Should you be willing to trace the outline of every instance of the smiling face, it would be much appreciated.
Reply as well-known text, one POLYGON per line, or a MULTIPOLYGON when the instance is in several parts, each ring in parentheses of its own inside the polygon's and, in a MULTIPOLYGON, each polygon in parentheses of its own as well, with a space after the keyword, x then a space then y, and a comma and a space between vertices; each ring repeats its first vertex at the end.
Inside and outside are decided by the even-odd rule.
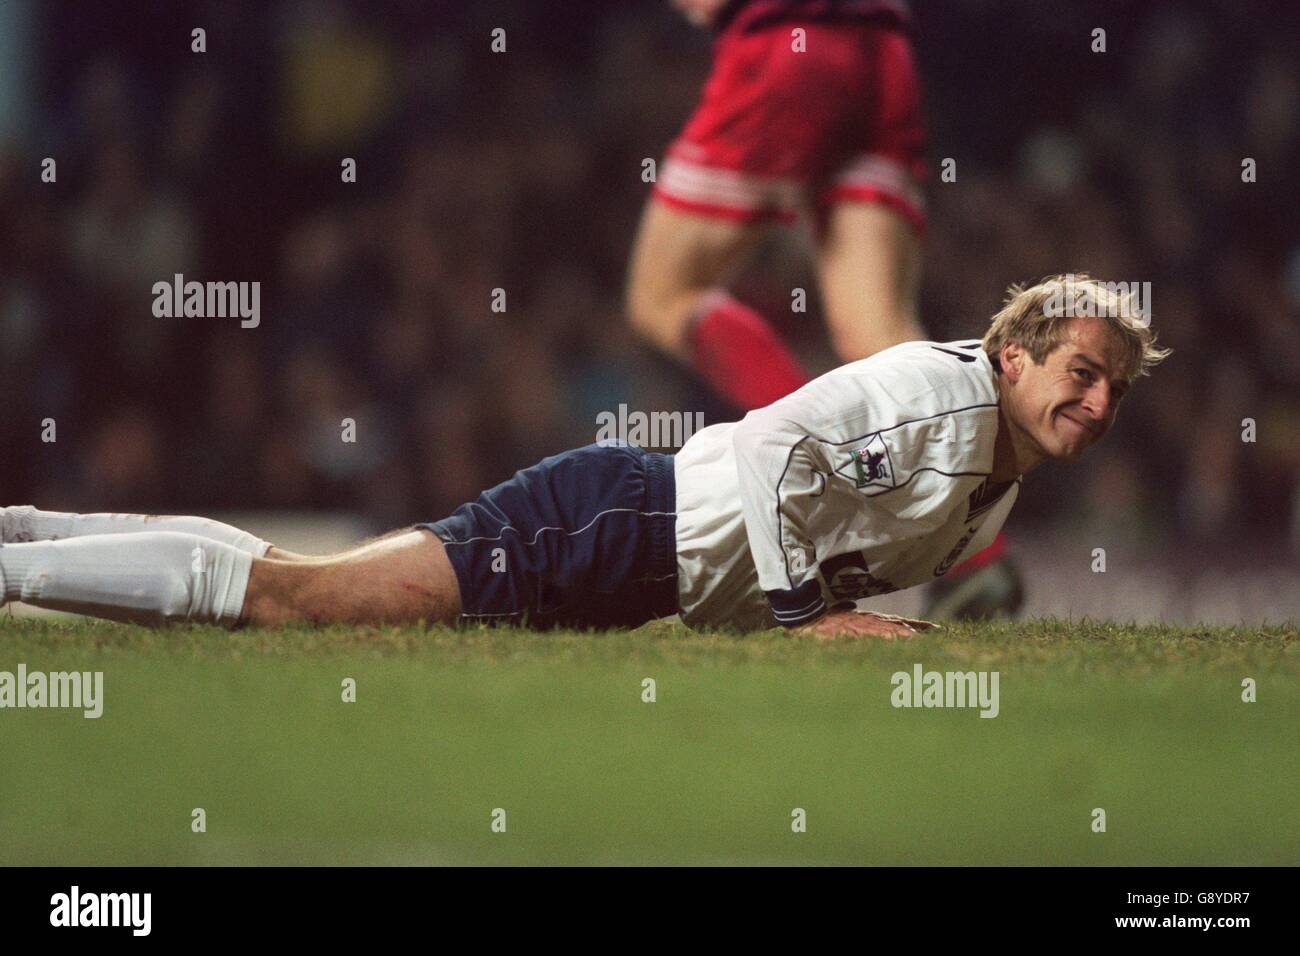
POLYGON ((1007 342, 999 354, 1007 387, 1004 391, 1003 412, 1019 439, 1036 456, 1074 462, 1110 429, 1120 400, 1129 386, 1124 367, 1125 353, 1118 336, 1103 318, 1074 318, 1065 326, 1061 343, 1038 364, 1017 342, 1007 342))

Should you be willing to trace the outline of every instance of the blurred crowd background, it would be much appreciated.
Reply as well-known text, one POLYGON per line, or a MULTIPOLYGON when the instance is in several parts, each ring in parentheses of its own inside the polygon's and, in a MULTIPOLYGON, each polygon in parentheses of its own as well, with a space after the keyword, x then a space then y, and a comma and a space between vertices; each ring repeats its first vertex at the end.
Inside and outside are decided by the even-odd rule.
MULTIPOLYGON (((540 457, 594 440, 601 411, 704 411, 708 423, 739 416, 628 332, 620 302, 628 249, 648 190, 641 163, 659 158, 692 110, 709 67, 711 39, 661 2, 494 0, 488 3, 312 0, 135 4, 4 0, 0 23, 0 501, 63 509, 201 512, 248 508, 357 511, 375 530, 435 518, 540 457), (202 281, 261 281, 261 327, 242 330, 238 319, 155 319, 151 286, 178 273, 202 281), (57 184, 40 183, 41 159, 57 159, 57 184), (192 27, 206 29, 207 53, 190 52, 192 27), (357 183, 340 182, 343 157, 357 160, 357 183), (490 52, 492 28, 506 29, 507 53, 490 52), (341 419, 355 419, 357 442, 341 442, 341 419), (490 310, 495 288, 506 289, 506 312, 490 310), (54 419, 57 442, 41 442, 43 420, 54 419)), ((1083 269, 1105 280, 1152 282, 1154 325, 1175 355, 1126 400, 1114 433, 1080 468, 1046 467, 1031 477, 1009 527, 1073 534, 1102 529, 1108 542, 1162 552, 1300 553, 1300 231, 1296 201, 1300 75, 1292 4, 966 1, 913 4, 932 150, 922 315, 935 339, 979 336, 1010 282, 1083 269), (957 182, 938 181, 938 161, 957 159, 957 182), (1093 27, 1107 29, 1107 53, 1089 51, 1093 27), (1244 158, 1256 160, 1258 182, 1242 183, 1244 158), (1242 442, 1245 418, 1255 420, 1257 442, 1242 442)), ((822 324, 802 230, 777 230, 735 291, 774 320, 818 373, 835 365, 822 324), (809 289, 810 311, 791 314, 791 288, 809 289)))

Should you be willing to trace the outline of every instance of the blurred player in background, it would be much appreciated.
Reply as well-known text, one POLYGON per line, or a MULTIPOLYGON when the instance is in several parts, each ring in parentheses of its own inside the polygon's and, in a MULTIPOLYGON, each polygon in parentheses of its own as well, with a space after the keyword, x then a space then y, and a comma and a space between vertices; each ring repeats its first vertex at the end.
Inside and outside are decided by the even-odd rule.
MULTIPOLYGON (((746 261, 773 222, 789 223, 805 213, 813 225, 815 268, 832 343, 842 362, 858 361, 897 344, 926 338, 917 316, 924 210, 925 132, 906 4, 897 0, 672 0, 690 21, 714 32, 714 63, 699 105, 662 163, 632 251, 626 306, 632 324, 651 343, 690 366, 724 397, 744 410, 760 409, 806 384, 811 378, 765 318, 730 295, 722 283, 746 261)), ((1014 614, 1024 599, 1022 588, 1000 533, 992 545, 952 571, 941 589, 930 588, 926 614, 956 617, 1014 614)))

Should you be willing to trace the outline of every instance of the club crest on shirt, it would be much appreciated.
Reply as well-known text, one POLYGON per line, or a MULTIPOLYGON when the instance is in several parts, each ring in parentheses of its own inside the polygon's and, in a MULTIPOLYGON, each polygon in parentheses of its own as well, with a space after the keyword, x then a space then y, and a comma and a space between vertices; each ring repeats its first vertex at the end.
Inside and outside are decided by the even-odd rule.
POLYGON ((896 486, 893 468, 888 449, 878 432, 869 438, 866 443, 850 451, 850 460, 843 466, 837 468, 837 472, 853 479, 856 488, 861 489, 871 487, 890 489, 896 486))

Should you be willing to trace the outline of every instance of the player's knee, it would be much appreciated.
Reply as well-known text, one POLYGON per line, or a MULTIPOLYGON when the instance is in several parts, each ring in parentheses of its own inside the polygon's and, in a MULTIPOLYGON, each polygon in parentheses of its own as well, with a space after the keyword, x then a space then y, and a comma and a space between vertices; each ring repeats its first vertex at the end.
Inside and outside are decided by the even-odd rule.
POLYGON ((634 330, 644 337, 656 340, 662 335, 662 329, 665 324, 664 296, 646 288, 644 284, 632 282, 625 293, 623 305, 625 316, 634 330))
POLYGON ((624 300, 624 312, 632 328, 642 337, 661 349, 676 353, 684 347, 686 336, 686 326, 693 297, 688 294, 669 294, 634 286, 629 288, 624 300))
POLYGON ((863 359, 899 344, 924 338, 924 333, 913 312, 905 308, 891 307, 887 309, 869 310, 855 318, 834 323, 831 330, 832 344, 842 362, 850 362, 863 359))

